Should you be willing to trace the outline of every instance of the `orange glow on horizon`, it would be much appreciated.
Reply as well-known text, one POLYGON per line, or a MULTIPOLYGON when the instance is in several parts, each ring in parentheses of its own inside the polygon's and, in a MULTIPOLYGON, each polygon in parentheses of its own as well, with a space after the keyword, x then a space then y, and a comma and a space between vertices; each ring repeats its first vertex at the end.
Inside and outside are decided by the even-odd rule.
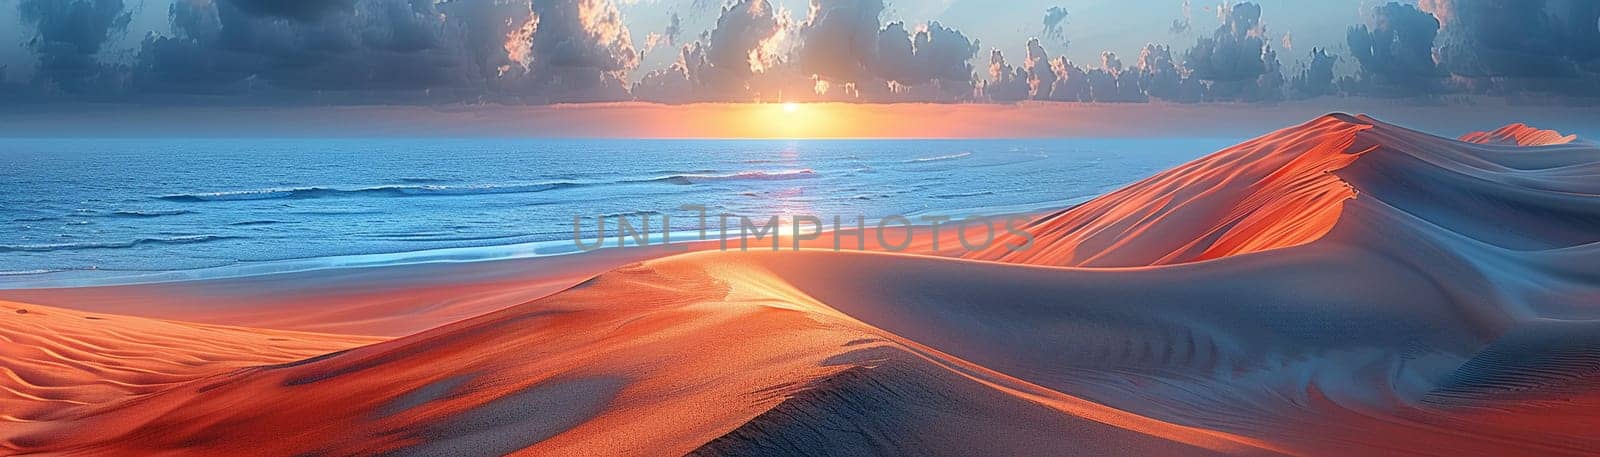
POLYGON ((524 118, 530 127, 565 135, 643 138, 733 138, 770 139, 848 138, 957 138, 1022 136, 1012 128, 995 128, 1021 126, 1016 120, 1036 117, 1028 114, 1037 107, 961 104, 881 104, 780 102, 776 103, 715 103, 680 105, 633 103, 570 105, 530 108, 524 118))

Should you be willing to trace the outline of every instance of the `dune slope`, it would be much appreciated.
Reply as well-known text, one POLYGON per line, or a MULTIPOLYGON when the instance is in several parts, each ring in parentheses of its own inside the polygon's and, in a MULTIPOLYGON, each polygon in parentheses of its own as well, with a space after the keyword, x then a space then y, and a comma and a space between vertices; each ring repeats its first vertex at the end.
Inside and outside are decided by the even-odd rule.
POLYGON ((253 329, 176 322, 84 312, 10 302, 0 302, 0 343, 0 418, 0 450, 28 447, 28 441, 17 437, 37 428, 54 428, 56 420, 90 415, 192 381, 246 367, 288 362, 379 342, 378 338, 253 329))

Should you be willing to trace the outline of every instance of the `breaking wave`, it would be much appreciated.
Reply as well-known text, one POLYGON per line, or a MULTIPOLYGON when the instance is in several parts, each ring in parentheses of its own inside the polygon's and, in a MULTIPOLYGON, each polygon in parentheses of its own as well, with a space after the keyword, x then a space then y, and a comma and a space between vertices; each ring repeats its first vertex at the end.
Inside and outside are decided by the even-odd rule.
MULTIPOLYGON (((450 186, 438 185, 391 185, 350 189, 327 187, 308 187, 171 194, 154 197, 161 200, 190 203, 205 202, 327 198, 367 196, 386 197, 458 196, 532 193, 571 188, 613 184, 660 183, 689 185, 713 182, 747 180, 777 180, 810 178, 816 175, 815 171, 810 169, 773 171, 752 171, 724 174, 673 174, 654 178, 595 183, 583 183, 570 181, 524 184, 497 184, 450 186)), ((175 212, 163 214, 147 213, 153 215, 179 214, 175 212)))
POLYGON ((184 202, 244 201, 255 200, 328 198, 348 196, 378 196, 395 197, 480 195, 539 192, 557 189, 577 187, 583 184, 566 182, 530 184, 463 186, 383 186, 353 189, 342 189, 323 187, 313 187, 178 194, 164 195, 156 198, 169 201, 184 202))
POLYGON ((685 185, 699 184, 710 182, 749 180, 779 180, 812 178, 817 175, 813 169, 795 169, 793 170, 765 171, 750 171, 726 174, 678 174, 642 180, 627 182, 655 182, 685 185))
POLYGON ((126 241, 34 244, 22 244, 0 245, 0 252, 46 252, 97 249, 123 249, 152 244, 191 244, 239 238, 231 236, 201 235, 193 236, 161 237, 140 238, 126 241))
POLYGON ((971 152, 962 152, 960 153, 929 157, 906 160, 905 163, 922 163, 955 160, 962 159, 971 156, 971 152))

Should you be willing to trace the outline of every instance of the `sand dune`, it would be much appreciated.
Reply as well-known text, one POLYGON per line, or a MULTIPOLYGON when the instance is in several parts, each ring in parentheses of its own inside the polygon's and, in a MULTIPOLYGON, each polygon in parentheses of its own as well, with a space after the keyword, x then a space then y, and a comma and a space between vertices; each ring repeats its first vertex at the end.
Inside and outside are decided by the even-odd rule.
MULTIPOLYGON (((9 343, 0 360, 16 374, 4 383, 2 450, 53 453, 527 455, 972 455, 1593 455, 1600 446, 1600 302, 1600 147, 1521 125, 1449 140, 1359 116, 1331 115, 1255 139, 1033 222, 1038 247, 1025 252, 983 251, 968 259, 885 253, 704 251, 656 258, 616 259, 591 279, 571 278, 578 267, 542 283, 519 304, 382 342, 367 338, 191 324, 36 307, 0 328, 9 343)), ((403 315, 425 322, 448 320, 397 297, 403 315)), ((503 290, 533 275, 482 272, 503 290)), ((385 304, 375 291, 357 315, 380 316, 385 304)), ((416 325, 394 316, 374 335, 416 325)), ((442 298, 464 292, 445 283, 428 287, 442 298)), ((327 317, 339 315, 338 300, 317 301, 327 317)), ((484 309, 514 294, 455 310, 484 309)))
POLYGON ((1501 144, 1519 146, 1545 146, 1571 143, 1577 141, 1576 135, 1561 135, 1558 131, 1539 129, 1520 123, 1514 123, 1492 131, 1467 133, 1458 139, 1464 142, 1486 144, 1501 144))
POLYGON ((0 449, 26 447, 27 441, 15 439, 31 430, 55 428, 57 420, 88 415, 201 378, 252 366, 293 361, 381 341, 377 338, 252 329, 163 321, 116 315, 99 314, 2 301, 0 309, 7 317, 0 321, 0 388, 0 423, 7 432, 1 434, 0 449))
POLYGON ((1185 164, 1068 210, 1035 221, 1027 229, 1040 243, 1040 247, 1013 253, 1000 244, 967 257, 1029 264, 1105 267, 1164 265, 1223 257, 1303 244, 1324 235, 1338 220, 1345 200, 1355 197, 1357 191, 1330 172, 1347 166, 1378 146, 1362 134, 1373 127, 1343 114, 1323 117, 1298 127, 1276 132, 1185 164))

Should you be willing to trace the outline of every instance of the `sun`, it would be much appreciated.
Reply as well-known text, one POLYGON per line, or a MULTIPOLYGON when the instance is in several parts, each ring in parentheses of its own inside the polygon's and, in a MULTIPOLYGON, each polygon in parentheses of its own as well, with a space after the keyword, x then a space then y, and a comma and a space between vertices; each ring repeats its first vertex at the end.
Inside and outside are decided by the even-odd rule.
POLYGON ((795 113, 799 111, 800 107, 798 103, 790 102, 784 102, 782 106, 783 111, 787 113, 795 113))

